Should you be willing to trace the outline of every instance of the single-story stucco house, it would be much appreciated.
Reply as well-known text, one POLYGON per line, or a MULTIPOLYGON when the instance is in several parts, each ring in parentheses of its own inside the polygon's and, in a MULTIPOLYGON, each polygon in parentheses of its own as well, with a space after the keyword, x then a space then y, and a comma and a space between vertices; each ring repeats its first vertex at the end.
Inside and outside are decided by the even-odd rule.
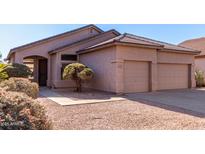
MULTIPOLYGON (((203 37, 201 38, 199 38, 187 40, 179 44, 179 45, 190 48, 201 51, 201 53, 200 54, 195 56, 195 67, 197 70, 201 70, 201 71, 205 72, 205 38, 203 37)), ((205 73, 204 76, 205 78, 205 73)))
POLYGON ((142 37, 130 34, 121 34, 115 30, 104 31, 96 26, 94 25, 87 25, 87 26, 64 33, 28 44, 12 49, 10 51, 7 58, 9 62, 22 63, 28 65, 33 69, 34 75, 33 80, 39 83, 40 86, 46 86, 54 88, 62 88, 73 87, 74 83, 69 80, 62 80, 62 73, 63 69, 66 65, 77 61, 86 65, 94 70, 95 74, 94 79, 90 82, 83 85, 86 87, 110 92, 121 93, 143 92, 170 89, 190 88, 195 87, 194 70, 194 56, 200 53, 199 51, 179 46, 142 37))

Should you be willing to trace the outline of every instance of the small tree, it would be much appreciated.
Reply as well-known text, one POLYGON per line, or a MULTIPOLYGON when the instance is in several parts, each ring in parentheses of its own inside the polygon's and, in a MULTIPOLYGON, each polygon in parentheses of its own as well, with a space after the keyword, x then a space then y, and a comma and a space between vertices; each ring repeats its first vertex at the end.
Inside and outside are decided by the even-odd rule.
POLYGON ((86 81, 92 79, 94 74, 92 70, 93 69, 91 69, 80 63, 74 63, 67 65, 64 70, 63 75, 63 79, 70 79, 75 81, 76 85, 76 90, 77 92, 81 92, 82 90, 82 81, 86 81))

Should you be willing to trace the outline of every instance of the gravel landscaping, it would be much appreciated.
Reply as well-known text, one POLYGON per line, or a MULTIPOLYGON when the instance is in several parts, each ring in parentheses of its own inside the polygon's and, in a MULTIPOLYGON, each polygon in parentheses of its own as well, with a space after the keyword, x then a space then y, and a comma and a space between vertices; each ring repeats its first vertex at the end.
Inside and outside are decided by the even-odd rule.
POLYGON ((53 129, 68 130, 83 130, 98 129, 102 130, 109 129, 155 129, 205 129, 205 118, 201 118, 178 112, 176 112, 144 104, 134 101, 127 100, 92 104, 88 104, 68 106, 62 106, 51 101, 43 97, 38 99, 45 107, 47 111, 48 117, 52 120, 53 124, 53 129))

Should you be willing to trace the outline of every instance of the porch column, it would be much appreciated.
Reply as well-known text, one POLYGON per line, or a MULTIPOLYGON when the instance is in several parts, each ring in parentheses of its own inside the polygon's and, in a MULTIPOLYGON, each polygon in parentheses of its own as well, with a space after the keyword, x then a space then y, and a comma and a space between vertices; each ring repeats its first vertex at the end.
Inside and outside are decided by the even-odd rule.
POLYGON ((194 76, 195 70, 195 64, 191 64, 191 86, 192 88, 196 87, 195 74, 194 76))
POLYGON ((36 58, 35 57, 34 62, 33 73, 34 81, 37 82, 38 82, 38 59, 36 58))
POLYGON ((47 86, 50 87, 51 85, 51 58, 49 54, 48 58, 47 67, 47 86))
POLYGON ((112 63, 116 64, 115 65, 116 71, 115 70, 116 76, 115 74, 116 78, 115 76, 116 80, 116 90, 115 90, 117 94, 121 94, 124 93, 124 61, 122 60, 118 60, 112 63))
POLYGON ((61 54, 57 53, 57 61, 56 59, 57 65, 56 63, 57 67, 57 72, 56 70, 57 74, 57 81, 61 80, 61 62, 60 55, 61 54))
POLYGON ((156 91, 158 88, 158 76, 157 78, 158 74, 157 71, 158 73, 157 66, 157 62, 152 62, 154 61, 150 62, 150 84, 149 82, 150 86, 150 91, 156 91))

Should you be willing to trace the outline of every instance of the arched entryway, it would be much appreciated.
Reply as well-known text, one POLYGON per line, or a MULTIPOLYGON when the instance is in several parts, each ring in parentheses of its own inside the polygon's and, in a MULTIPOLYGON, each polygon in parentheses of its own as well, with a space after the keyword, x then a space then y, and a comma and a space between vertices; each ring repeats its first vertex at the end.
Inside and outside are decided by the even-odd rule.
POLYGON ((23 63, 29 67, 33 73, 32 78, 31 76, 31 80, 38 83, 40 87, 41 86, 47 86, 48 72, 48 62, 47 58, 40 56, 28 56, 30 57, 26 57, 23 59, 23 63))

